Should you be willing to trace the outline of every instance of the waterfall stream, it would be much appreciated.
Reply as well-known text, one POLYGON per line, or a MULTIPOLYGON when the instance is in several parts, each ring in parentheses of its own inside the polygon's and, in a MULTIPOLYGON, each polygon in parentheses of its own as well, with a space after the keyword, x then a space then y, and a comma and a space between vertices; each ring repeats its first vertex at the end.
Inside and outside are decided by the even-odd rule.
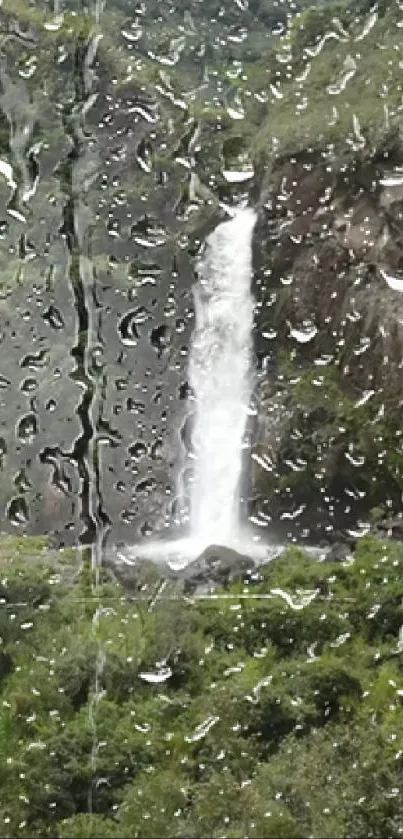
POLYGON ((194 288, 195 326, 190 346, 188 376, 192 395, 190 449, 186 455, 193 468, 185 470, 190 477, 184 487, 181 472, 178 480, 182 506, 189 511, 187 517, 188 535, 180 538, 153 540, 131 548, 132 555, 166 563, 179 568, 193 560, 212 544, 235 548, 251 555, 266 555, 267 549, 257 545, 248 528, 241 520, 241 498, 240 489, 245 453, 245 440, 254 380, 253 349, 253 320, 254 302, 251 289, 252 263, 252 236, 257 214, 250 207, 234 210, 231 220, 220 223, 207 239, 205 251, 197 267, 198 278, 194 288))
POLYGON ((236 537, 239 527, 239 491, 243 460, 243 445, 253 384, 252 341, 254 304, 251 289, 252 257, 252 236, 256 218, 254 209, 239 209, 231 220, 221 223, 207 239, 205 254, 198 267, 199 278, 194 290, 196 324, 190 350, 189 378, 194 400, 194 417, 192 433, 192 454, 194 466, 190 491, 190 522, 191 536, 200 544, 231 544, 236 537))

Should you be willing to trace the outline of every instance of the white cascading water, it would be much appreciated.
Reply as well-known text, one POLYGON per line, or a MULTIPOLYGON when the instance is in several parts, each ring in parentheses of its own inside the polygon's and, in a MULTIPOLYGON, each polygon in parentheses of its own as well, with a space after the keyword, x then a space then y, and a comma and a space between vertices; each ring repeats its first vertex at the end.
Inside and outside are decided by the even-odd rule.
MULTIPOLYGON (((189 355, 189 380, 193 395, 193 420, 191 450, 194 465, 191 483, 184 494, 190 504, 190 534, 186 537, 170 540, 154 540, 131 549, 121 560, 131 565, 130 555, 168 564, 173 568, 182 568, 199 556, 205 548, 213 544, 236 548, 250 556, 267 556, 267 547, 258 544, 240 521, 240 485, 244 456, 244 441, 253 387, 253 315, 254 303, 251 291, 252 259, 252 238, 256 217, 255 211, 249 208, 236 209, 231 219, 220 224, 207 239, 205 254, 198 267, 199 279, 194 289, 196 322, 189 355)), ((179 480, 179 489, 184 507, 183 484, 179 480)))
POLYGON ((196 323, 189 357, 189 381, 193 392, 195 412, 192 433, 192 453, 195 460, 190 495, 190 519, 191 537, 199 544, 233 544, 237 539, 239 524, 239 491, 243 460, 243 444, 253 384, 252 343, 254 301, 251 292, 252 254, 252 236, 256 218, 254 209, 239 209, 231 220, 221 223, 208 238, 205 255, 198 267, 199 279, 194 291, 196 323))

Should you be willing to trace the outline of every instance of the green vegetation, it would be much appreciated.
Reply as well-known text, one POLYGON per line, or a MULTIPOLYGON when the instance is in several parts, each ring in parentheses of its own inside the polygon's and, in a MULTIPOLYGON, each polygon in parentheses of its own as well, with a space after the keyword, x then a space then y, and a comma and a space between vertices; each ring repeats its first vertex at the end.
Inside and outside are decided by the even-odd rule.
MULTIPOLYGON (((346 151, 363 151, 397 126, 402 103, 401 64, 402 46, 398 37, 400 19, 397 4, 377 3, 377 13, 374 17, 371 3, 341 0, 312 5, 303 0, 278 4, 269 0, 256 0, 243 9, 237 3, 194 3, 190 13, 187 4, 148 2, 146 16, 140 11, 136 16, 125 1, 106 6, 99 23, 72 0, 66 4, 64 17, 54 24, 53 4, 4 0, 0 18, 3 47, 22 72, 32 65, 32 48, 14 37, 15 22, 35 45, 36 73, 28 72, 26 84, 35 99, 43 82, 49 102, 72 103, 75 80, 72 71, 79 50, 93 35, 102 34, 97 49, 96 68, 104 94, 113 87, 115 97, 141 89, 158 100, 161 118, 153 154, 158 155, 168 135, 171 139, 163 155, 167 163, 175 157, 172 153, 193 122, 198 121, 201 134, 196 157, 196 171, 213 186, 225 189, 220 173, 223 144, 236 138, 241 153, 251 154, 257 164, 275 155, 312 146, 323 148, 330 143, 342 144, 346 151), (243 113, 243 118, 234 117, 232 111, 243 113)), ((36 131, 43 137, 53 132, 52 120, 42 119, 43 105, 38 99, 36 131)))
POLYGON ((367 155, 400 124, 402 101, 401 61, 403 45, 399 36, 400 14, 396 4, 381 4, 378 12, 372 19, 369 9, 358 8, 355 2, 335 2, 311 7, 294 17, 291 27, 281 39, 272 62, 272 83, 276 88, 268 105, 268 115, 253 143, 254 153, 264 159, 277 154, 282 155, 308 148, 324 149, 328 146, 333 147, 335 154, 367 155))
POLYGON ((361 391, 349 389, 337 366, 319 368, 306 365, 302 367, 288 360, 286 353, 281 353, 279 380, 288 389, 288 403, 298 435, 289 435, 282 446, 278 460, 278 485, 280 489, 292 488, 296 502, 305 500, 308 486, 313 498, 324 486, 328 492, 338 494, 340 488, 349 487, 364 494, 367 508, 381 506, 387 498, 391 498, 398 509, 403 487, 403 452, 401 423, 398 411, 390 410, 386 413, 381 410, 382 394, 375 395, 368 403, 360 399, 361 391), (298 471, 292 468, 297 460, 299 464, 298 471))
POLYGON ((257 581, 235 585, 215 599, 160 599, 151 609, 147 600, 133 600, 105 578, 91 593, 71 571, 77 561, 71 552, 50 561, 41 541, 2 538, 0 550, 2 614, 0 731, 1 749, 0 837, 69 837, 320 837, 400 836, 403 825, 403 809, 399 792, 403 757, 403 730, 401 627, 403 623, 403 548, 399 543, 362 539, 352 559, 339 564, 312 557, 293 547, 266 567, 257 581), (152 673, 162 677, 153 684, 152 673))
MULTIPOLYGON (((45 79, 49 101, 71 101, 74 83, 72 64, 76 47, 98 32, 103 34, 97 49, 97 69, 102 87, 110 88, 112 78, 115 97, 141 88, 150 96, 156 95, 162 117, 158 133, 161 140, 167 131, 172 137, 164 156, 167 162, 172 159, 172 149, 193 121, 199 121, 201 130, 196 169, 203 176, 208 170, 210 185, 226 186, 219 178, 223 143, 236 137, 242 152, 250 152, 256 161, 311 145, 318 147, 341 142, 347 150, 362 150, 397 125, 402 101, 401 69, 401 45, 398 38, 399 11, 396 4, 378 4, 377 20, 371 22, 371 4, 342 0, 311 5, 305 1, 278 3, 258 0, 243 10, 236 3, 194 3, 190 14, 186 4, 148 3, 146 19, 141 12, 136 17, 124 1, 105 8, 99 25, 74 2, 69 2, 62 22, 53 26, 53 9, 46 3, 34 4, 21 0, 17 4, 5 0, 0 18, 6 34, 16 21, 36 40, 38 69, 27 82, 30 91, 38 91, 38 78, 45 79), (58 62, 61 50, 70 56, 68 61, 58 62), (244 118, 233 118, 233 111, 244 111, 244 118), (129 37, 132 30, 135 51, 129 37), (59 64, 58 74, 54 73, 55 64, 59 64)), ((3 34, 4 47, 23 70, 32 57, 30 49, 22 50, 20 41, 3 34)))

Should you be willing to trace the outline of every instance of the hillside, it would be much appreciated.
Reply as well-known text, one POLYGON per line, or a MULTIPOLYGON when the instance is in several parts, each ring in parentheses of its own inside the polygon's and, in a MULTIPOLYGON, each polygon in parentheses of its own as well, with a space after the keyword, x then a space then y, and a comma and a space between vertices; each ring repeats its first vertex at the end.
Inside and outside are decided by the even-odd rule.
POLYGON ((1 539, 2 625, 0 738, 2 754, 0 809, 0 835, 6 837, 205 837, 326 837, 399 836, 403 828, 400 790, 402 706, 401 659, 402 545, 367 539, 343 562, 310 557, 294 547, 271 563, 257 579, 237 584, 209 599, 169 599, 166 592, 150 611, 153 587, 125 596, 118 585, 106 579, 92 593, 82 578, 70 579, 78 558, 71 551, 50 557, 39 540, 1 539))

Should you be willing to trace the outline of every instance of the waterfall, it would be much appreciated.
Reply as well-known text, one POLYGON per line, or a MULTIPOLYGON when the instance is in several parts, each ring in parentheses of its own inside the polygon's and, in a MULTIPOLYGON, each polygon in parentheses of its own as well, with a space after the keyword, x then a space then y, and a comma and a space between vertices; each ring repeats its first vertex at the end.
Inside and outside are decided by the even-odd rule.
POLYGON ((190 523, 190 534, 166 539, 153 539, 119 554, 121 562, 129 565, 146 558, 178 570, 192 562, 211 544, 235 548, 251 557, 267 560, 268 548, 240 519, 240 489, 246 443, 247 424, 254 382, 253 347, 253 320, 254 302, 251 290, 252 260, 252 238, 256 217, 255 210, 244 208, 235 211, 233 218, 220 224, 207 239, 204 254, 197 267, 198 280, 194 288, 195 312, 195 326, 190 346, 188 375, 192 398, 192 413, 190 417, 190 450, 187 455, 193 465, 190 478, 186 482, 182 475, 189 472, 182 462, 178 483, 179 501, 184 514, 175 524, 190 523))
POLYGON ((191 536, 200 544, 231 544, 236 540, 239 524, 239 492, 243 461, 243 444, 253 383, 252 346, 253 314, 254 303, 251 291, 252 253, 251 243, 256 214, 251 208, 236 210, 233 218, 220 224, 207 239, 205 255, 198 265, 198 282, 194 289, 196 323, 190 349, 189 366, 189 379, 194 401, 194 412, 192 432, 192 454, 194 464, 190 493, 190 518, 191 536))

